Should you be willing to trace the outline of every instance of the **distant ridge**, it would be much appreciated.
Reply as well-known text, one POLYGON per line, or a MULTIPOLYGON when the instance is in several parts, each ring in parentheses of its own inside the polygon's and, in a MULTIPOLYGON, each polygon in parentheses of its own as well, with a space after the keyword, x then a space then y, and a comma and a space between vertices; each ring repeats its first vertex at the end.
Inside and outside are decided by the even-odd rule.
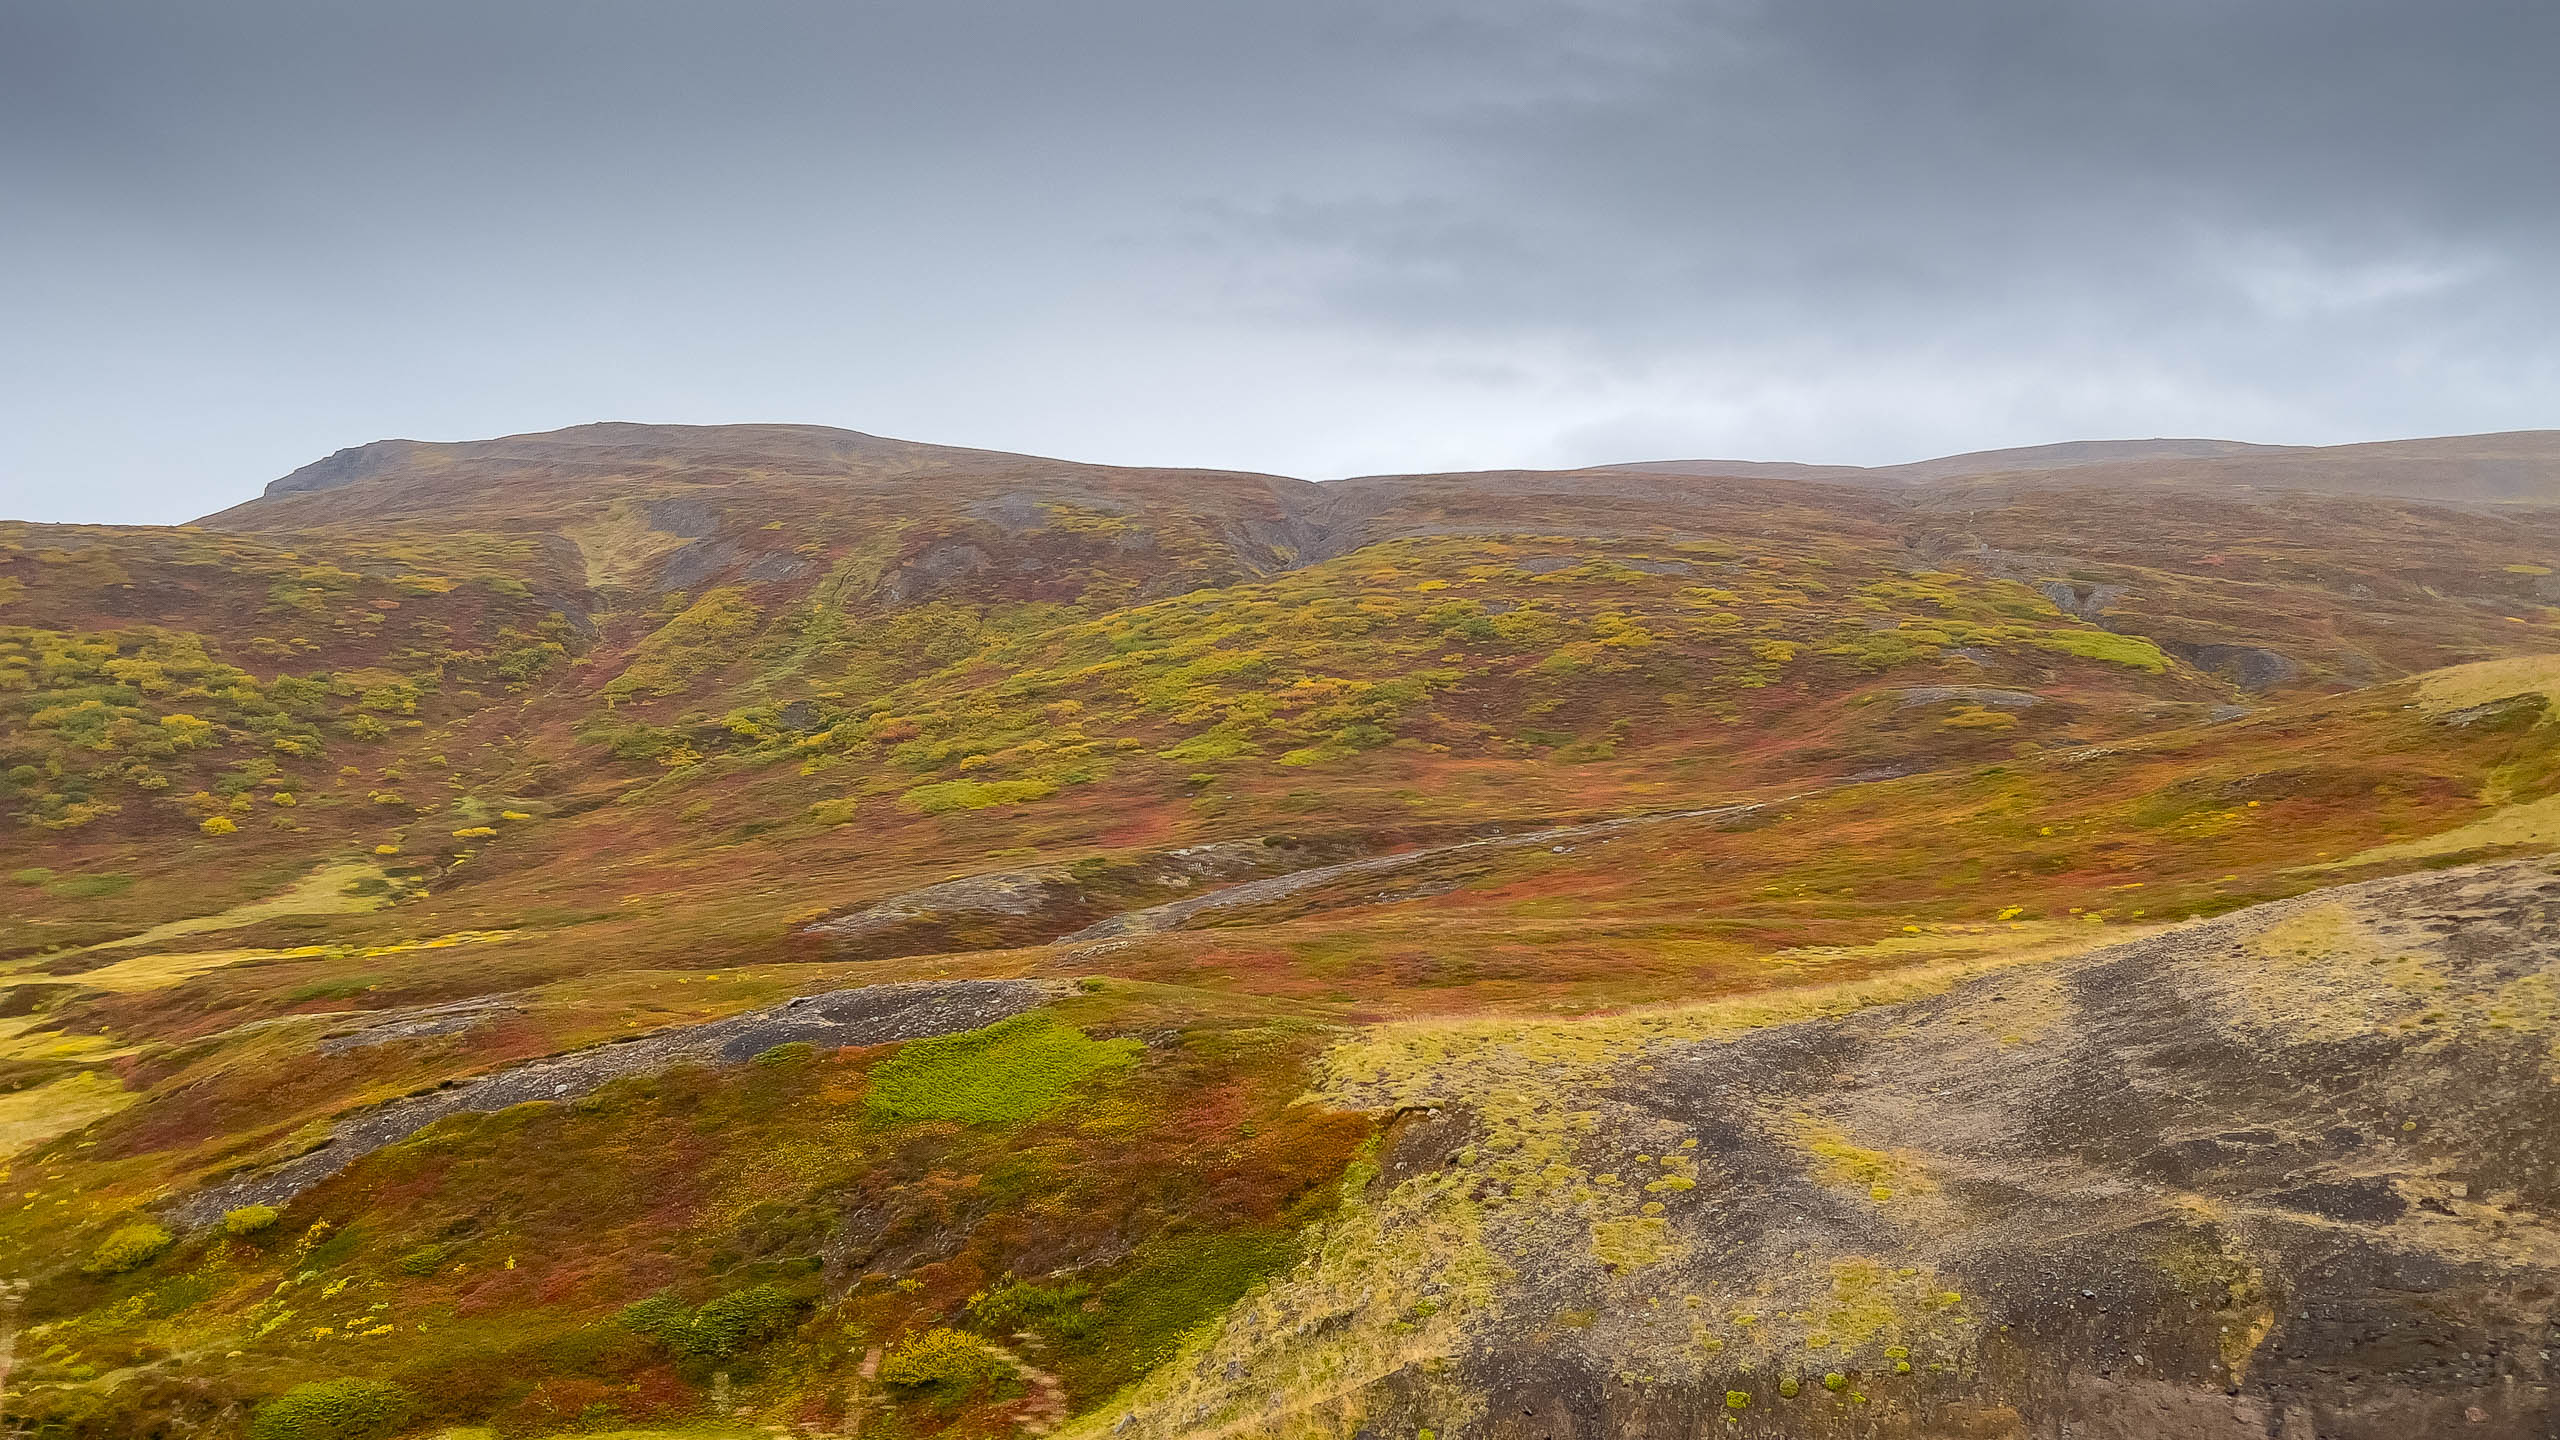
POLYGON ((891 484, 1008 477, 1031 483, 1235 486, 1274 497, 1291 514, 1373 507, 1391 495, 1422 490, 1486 501, 1528 493, 1630 493, 1696 479, 1742 480, 1770 486, 1849 486, 1926 503, 1970 503, 1991 488, 2301 492, 2479 505, 2560 505, 2560 431, 2540 430, 2319 447, 2266 445, 2207 438, 2082 441, 1965 453, 1876 468, 1712 459, 1641 461, 1565 471, 1498 471, 1360 476, 1326 483, 1229 470, 1117 466, 903 440, 824 426, 780 424, 676 425, 605 422, 462 443, 388 439, 340 450, 269 483, 260 498, 204 519, 225 528, 286 528, 406 515, 419 520, 502 524, 649 486, 891 484))
POLYGON ((2282 453, 2300 448, 2201 438, 2170 438, 2140 440, 2078 441, 1966 453, 1882 467, 1868 467, 1708 459, 1637 462, 1590 468, 1668 474, 1735 475, 1770 478, 1916 482, 2006 472, 2055 470, 2129 461, 2224 458, 2237 455, 2282 453))
POLYGON ((2321 447, 2264 445, 2203 438, 2085 441, 1976 452, 1881 467, 1821 466, 1777 462, 1700 459, 1616 464, 1592 470, 1680 476, 1782 479, 1888 488, 1963 487, 1992 483, 2122 487, 2295 490, 2338 495, 2369 495, 2453 502, 2560 504, 2560 431, 2536 430, 2321 447))
POLYGON ((603 421, 557 430, 454 443, 391 438, 342 449, 269 483, 259 497, 202 518, 197 524, 250 530, 402 520, 468 528, 542 529, 627 496, 716 488, 742 495, 853 485, 906 488, 961 480, 1104 486, 1142 476, 1170 488, 1206 483, 1258 493, 1277 487, 1315 492, 1311 482, 1246 472, 1114 466, 896 439, 833 427, 785 424, 673 425, 603 421))
POLYGON ((663 468, 678 463, 705 465, 798 463, 823 465, 854 461, 931 461, 965 457, 1009 460, 1022 458, 995 452, 896 440, 838 428, 794 424, 668 425, 621 422, 599 422, 555 430, 456 443, 387 439, 340 450, 268 484, 262 493, 267 498, 327 491, 385 475, 452 469, 475 464, 515 468, 552 465, 588 470, 623 465, 663 468))

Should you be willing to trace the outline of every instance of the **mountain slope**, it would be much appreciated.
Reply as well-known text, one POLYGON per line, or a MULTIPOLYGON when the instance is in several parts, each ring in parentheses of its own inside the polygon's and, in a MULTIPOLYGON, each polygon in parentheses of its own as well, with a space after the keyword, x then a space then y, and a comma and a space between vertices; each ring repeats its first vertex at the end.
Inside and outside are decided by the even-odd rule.
MULTIPOLYGON (((2134 1434, 2402 1434, 2477 1409, 2486 1435, 2550 1422, 2538 1055, 2553 1039, 2539 860, 2442 881, 2404 873, 2544 853, 2560 836, 2559 509, 2190 484, 2188 469, 2290 458, 2074 451, 2072 468, 1882 484, 1644 469, 1299 480, 1071 464, 797 427, 596 427, 468 444, 360 446, 192 528, 0 526, 0 1164, 0 1274, 26 1282, 10 1408, 68 1435, 242 1431, 365 1394, 421 1433, 740 1421, 826 1433, 1689 1434, 1724 1413, 1752 1434, 2029 1433, 2143 1420, 2134 1434), (2055 1079, 2106 1073, 2157 1105, 2108 1107, 2055 1079)), ((2366 456, 2388 487, 2534 444, 2484 436, 2366 456)))

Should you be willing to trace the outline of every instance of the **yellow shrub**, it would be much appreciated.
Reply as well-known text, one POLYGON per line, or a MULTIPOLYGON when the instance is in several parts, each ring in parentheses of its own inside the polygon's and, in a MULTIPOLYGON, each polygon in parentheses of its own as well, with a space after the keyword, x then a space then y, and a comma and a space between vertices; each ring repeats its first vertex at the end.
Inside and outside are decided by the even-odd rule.
POLYGON ((208 836, 217 836, 235 833, 238 827, 234 821, 224 815, 214 815, 206 818, 200 822, 199 828, 202 833, 208 836))
POLYGON ((909 1387, 936 1385, 972 1386, 1006 1368, 1001 1359, 986 1343, 967 1333, 948 1328, 934 1328, 904 1339, 890 1349, 879 1367, 879 1379, 890 1385, 909 1387))
POLYGON ((162 717, 160 723, 165 732, 183 748, 197 748, 219 744, 216 728, 211 723, 186 713, 173 713, 162 717))
POLYGON ((143 1221, 122 1227, 108 1235, 82 1268, 85 1273, 96 1275, 118 1274, 138 1267, 155 1258, 174 1242, 171 1232, 155 1222, 143 1221))
POLYGON ((242 1237, 261 1232, 273 1226, 279 1218, 279 1212, 272 1207, 263 1205, 251 1205, 230 1210, 223 1215, 222 1227, 227 1236, 242 1237))

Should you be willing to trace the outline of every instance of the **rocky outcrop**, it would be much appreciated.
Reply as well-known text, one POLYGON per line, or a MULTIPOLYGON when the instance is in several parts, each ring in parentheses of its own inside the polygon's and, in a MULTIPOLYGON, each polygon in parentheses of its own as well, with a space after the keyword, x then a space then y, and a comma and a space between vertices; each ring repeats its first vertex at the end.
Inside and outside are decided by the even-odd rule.
POLYGON ((339 1121, 319 1147, 279 1164, 200 1191, 168 1208, 170 1219, 189 1226, 210 1223, 231 1209, 252 1205, 279 1206, 375 1150, 404 1140, 437 1121, 457 1114, 494 1112, 519 1103, 571 1100, 622 1076, 649 1073, 681 1064, 736 1064, 781 1045, 803 1043, 825 1047, 878 1044, 978 1029, 1042 1003, 1053 987, 1020 980, 966 980, 865 986, 804 997, 714 1022, 638 1036, 527 1063, 387 1103, 339 1121))
POLYGON ((1705 1432, 1790 1440, 1896 1437, 2406 1440, 2414 1435, 2546 1440, 2560 1421, 2560 872, 2540 858, 2350 885, 2072 954, 1585 1021, 1467 1019, 1386 1027, 1337 1055, 1328 1099, 1391 1115, 1376 1181, 1298 1270, 1230 1317, 1223 1331, 1091 1429, 1137 1440, 1194 1434, 1439 1434, 1455 1440, 1685 1440, 1705 1432))
POLYGON ((2192 643, 2158 640, 2160 648, 2203 671, 2226 675, 2244 691, 2257 692, 2278 686, 2303 674, 2305 667, 2292 657, 2261 646, 2223 643, 2192 643))

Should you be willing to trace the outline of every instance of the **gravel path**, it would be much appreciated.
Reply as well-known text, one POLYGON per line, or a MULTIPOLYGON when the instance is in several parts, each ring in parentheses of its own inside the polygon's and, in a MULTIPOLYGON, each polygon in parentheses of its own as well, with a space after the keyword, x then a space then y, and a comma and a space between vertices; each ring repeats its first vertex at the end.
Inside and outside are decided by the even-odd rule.
POLYGON ((782 1004, 708 1023, 647 1034, 533 1061, 377 1106, 342 1119, 321 1146, 294 1159, 199 1192, 169 1209, 171 1220, 188 1225, 211 1223, 231 1209, 251 1205, 279 1206, 372 1151, 403 1141, 437 1120, 456 1114, 493 1112, 520 1103, 574 1099, 625 1075, 653 1072, 684 1063, 737 1063, 780 1045, 802 1042, 824 1047, 877 1044, 974 1030, 1030 1009, 1052 996, 1056 986, 1022 980, 965 980, 874 985, 794 998, 782 1004))
POLYGON ((1608 836, 1633 828, 1676 820, 1713 817, 1737 818, 1765 807, 1757 803, 1712 808, 1665 812, 1495 836, 1327 865, 1234 885, 1160 905, 1112 916, 1059 939, 1056 943, 1070 944, 1181 929, 1197 916, 1281 899, 1343 878, 1389 873, 1452 855, 1533 847, 1608 836))

